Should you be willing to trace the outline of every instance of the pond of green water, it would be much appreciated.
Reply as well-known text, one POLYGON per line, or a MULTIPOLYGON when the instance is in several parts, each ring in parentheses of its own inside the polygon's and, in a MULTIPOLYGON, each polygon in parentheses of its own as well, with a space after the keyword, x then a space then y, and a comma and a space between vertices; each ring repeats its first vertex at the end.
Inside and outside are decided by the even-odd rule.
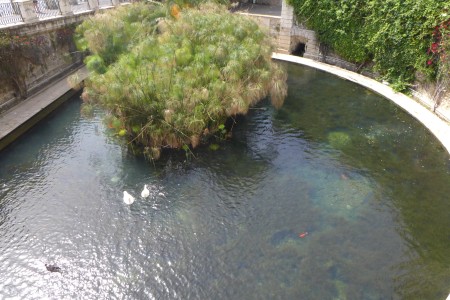
POLYGON ((169 155, 154 163, 128 153, 126 146, 111 135, 101 121, 100 110, 91 119, 80 116, 80 99, 74 98, 0 154, 0 299, 338 299, 444 299, 450 291, 450 157, 430 133, 404 112, 386 100, 360 87, 319 71, 288 64, 289 73, 289 95, 283 108, 277 112, 263 102, 235 126, 232 139, 213 152, 206 147, 195 152, 196 158, 185 161, 183 155, 169 155), (123 204, 122 194, 125 189, 137 199, 131 206, 123 204), (62 273, 51 273, 45 269, 44 263, 58 264, 62 273), (151 195, 144 200, 139 196, 144 184, 148 184, 151 195))

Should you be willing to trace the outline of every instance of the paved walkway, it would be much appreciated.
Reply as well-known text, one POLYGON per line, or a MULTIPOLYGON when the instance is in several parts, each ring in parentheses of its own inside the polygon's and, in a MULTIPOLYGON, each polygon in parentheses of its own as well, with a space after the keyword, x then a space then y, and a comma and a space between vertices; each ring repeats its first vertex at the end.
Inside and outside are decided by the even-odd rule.
MULTIPOLYGON (((62 97, 71 90, 67 82, 68 75, 44 89, 16 105, 10 109, 0 114, 0 150, 4 148, 22 134, 34 125, 41 119, 55 108, 58 107, 56 101, 62 97)), ((80 81, 83 80, 87 77, 88 73, 85 67, 79 69, 80 81)))
POLYGON ((282 6, 281 5, 277 6, 267 5, 244 3, 241 3, 237 9, 234 11, 243 14, 259 15, 266 16, 277 17, 281 17, 282 6))
POLYGON ((433 133, 442 144, 450 155, 450 124, 444 121, 434 114, 429 110, 417 102, 403 94, 396 92, 388 86, 377 81, 359 74, 334 66, 323 63, 300 57, 284 54, 274 53, 272 57, 275 59, 291 62, 308 66, 327 72, 356 83, 369 89, 392 101, 406 111, 420 122, 433 133))

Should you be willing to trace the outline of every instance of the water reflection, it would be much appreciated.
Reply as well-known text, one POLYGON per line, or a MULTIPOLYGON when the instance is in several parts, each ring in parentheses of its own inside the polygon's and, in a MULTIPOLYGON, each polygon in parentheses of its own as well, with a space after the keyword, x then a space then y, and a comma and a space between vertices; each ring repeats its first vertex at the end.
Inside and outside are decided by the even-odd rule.
MULTIPOLYGON (((297 121, 306 135, 313 136, 315 140, 324 141, 325 132, 347 132, 349 138, 343 142, 344 138, 334 144, 327 140, 331 146, 339 150, 339 160, 360 170, 367 170, 370 175, 383 189, 384 197, 380 198, 384 205, 388 206, 394 214, 397 232, 402 236, 408 248, 404 255, 408 261, 394 266, 399 275, 396 279, 396 292, 407 299, 444 298, 446 291, 444 282, 450 282, 448 268, 450 261, 448 256, 450 232, 450 214, 448 210, 448 195, 450 191, 449 162, 448 154, 436 140, 414 120, 392 104, 367 91, 348 82, 342 82, 341 88, 333 90, 335 85, 328 82, 329 76, 318 71, 294 68, 290 70, 297 73, 299 77, 305 78, 304 72, 309 73, 309 82, 294 87, 299 93, 306 88, 308 91, 302 95, 302 100, 311 99, 299 102, 289 102, 289 107, 285 107, 281 114, 292 112, 290 119, 295 126, 297 121), (317 94, 312 92, 307 86, 321 85, 322 90, 328 91, 332 97, 322 97, 317 101, 317 94), (357 93, 359 101, 349 101, 357 93), (428 283, 426 287, 422 286, 425 279, 428 283), (306 126, 311 123, 319 126, 306 126), (322 117, 317 119, 317 113, 322 117)), ((292 86, 296 79, 294 76, 290 76, 292 86)))
POLYGON ((197 158, 185 163, 183 157, 174 154, 154 163, 128 153, 125 145, 110 137, 100 120, 100 112, 92 119, 82 119, 79 114, 79 101, 75 99, 17 143, 0 153, 0 298, 41 299, 116 299, 380 299, 390 298, 425 299, 444 298, 450 281, 448 265, 450 214, 447 208, 450 183, 448 155, 423 128, 385 100, 352 84, 313 70, 290 65, 290 88, 285 107, 277 112, 263 104, 240 122, 233 135, 233 140, 214 152, 204 148, 198 150, 197 158), (123 205, 122 190, 127 190, 137 198, 132 206, 123 205), (47 272, 44 263, 55 263, 63 269, 61 274, 47 272), (150 198, 140 199, 140 193, 145 183, 151 190, 150 198))

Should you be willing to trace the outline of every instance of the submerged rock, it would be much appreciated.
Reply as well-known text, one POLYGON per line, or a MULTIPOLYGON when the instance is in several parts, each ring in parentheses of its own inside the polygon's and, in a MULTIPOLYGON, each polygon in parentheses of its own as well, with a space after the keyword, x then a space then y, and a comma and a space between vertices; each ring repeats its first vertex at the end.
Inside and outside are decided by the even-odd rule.
POLYGON ((342 217, 346 219, 354 219, 371 200, 376 197, 373 184, 367 179, 365 177, 354 174, 350 175, 348 174, 344 180, 341 176, 336 176, 335 180, 328 180, 326 188, 318 188, 313 191, 312 199, 315 204, 319 206, 321 210, 324 214, 331 215, 335 217, 342 217))

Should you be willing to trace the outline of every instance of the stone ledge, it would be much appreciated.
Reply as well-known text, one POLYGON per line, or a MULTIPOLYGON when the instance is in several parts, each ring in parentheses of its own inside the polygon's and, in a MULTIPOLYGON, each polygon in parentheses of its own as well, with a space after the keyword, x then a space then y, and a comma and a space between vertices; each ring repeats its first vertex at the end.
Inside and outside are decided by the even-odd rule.
MULTIPOLYGON (((34 95, 29 97, 13 107, 9 110, 0 115, 0 151, 7 146, 28 130, 57 107, 63 102, 76 93, 73 89, 72 90, 67 82, 68 73, 67 75, 61 78, 52 85, 34 95)), ((78 72, 80 81, 84 80, 89 74, 84 66, 71 73, 78 72)))
POLYGON ((16 97, 9 100, 4 103, 0 104, 0 115, 9 109, 33 96, 43 90, 47 88, 53 83, 57 81, 61 78, 74 71, 78 69, 82 66, 82 61, 77 62, 70 64, 72 65, 65 66, 53 75, 38 82, 35 86, 31 87, 28 91, 29 96, 25 99, 20 99, 16 97))
POLYGON ((357 73, 334 66, 319 62, 310 59, 289 55, 278 53, 273 53, 272 58, 280 60, 295 63, 307 66, 330 73, 342 78, 353 82, 365 87, 390 100, 403 109, 420 122, 440 141, 450 155, 450 124, 429 110, 420 103, 401 93, 396 92, 388 86, 375 80, 357 73))

